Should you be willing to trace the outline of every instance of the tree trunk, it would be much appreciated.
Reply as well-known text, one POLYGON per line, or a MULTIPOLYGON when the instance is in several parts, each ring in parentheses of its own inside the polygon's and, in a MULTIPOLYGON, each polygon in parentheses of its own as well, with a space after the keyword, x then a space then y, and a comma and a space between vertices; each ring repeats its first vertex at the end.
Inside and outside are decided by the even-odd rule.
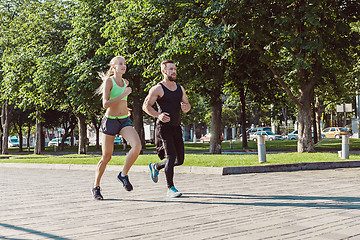
POLYGON ((8 143, 9 135, 10 117, 10 113, 8 104, 8 100, 5 100, 5 101, 2 108, 2 114, 1 118, 3 131, 2 142, 3 143, 2 148, 2 154, 8 154, 8 143))
POLYGON ((196 143, 197 142, 196 133, 196 124, 194 121, 193 126, 193 142, 196 143))
POLYGON ((248 147, 247 137, 246 132, 246 106, 245 91, 244 86, 241 86, 240 89, 240 93, 241 111, 241 121, 242 143, 242 147, 244 148, 248 147))
POLYGON ((287 136, 288 132, 288 128, 287 126, 288 118, 288 110, 286 106, 282 108, 283 116, 284 116, 285 128, 285 133, 287 136))
POLYGON ((222 132, 221 128, 221 121, 222 103, 221 101, 220 90, 217 98, 216 96, 214 101, 211 107, 212 114, 211 119, 211 128, 210 130, 211 134, 210 149, 210 153, 215 154, 221 154, 221 136, 222 132))
POLYGON ((23 137, 22 130, 22 126, 20 126, 19 137, 19 152, 23 152, 23 137))
POLYGON ((311 125, 312 127, 311 121, 310 108, 309 106, 307 107, 299 108, 298 121, 299 126, 298 131, 298 151, 299 153, 306 152, 314 152, 314 148, 311 136, 311 125))
POLYGON ((31 130, 31 125, 32 124, 28 123, 28 127, 27 142, 27 147, 29 153, 30 151, 30 144, 31 130))
POLYGON ((74 125, 73 123, 70 119, 69 117, 68 121, 63 122, 62 126, 64 130, 64 133, 62 137, 62 140, 59 146, 59 150, 64 150, 65 146, 65 141, 67 137, 72 136, 72 133, 75 127, 75 123, 74 125))
POLYGON ((92 119, 92 122, 94 126, 96 135, 96 147, 94 148, 99 149, 100 149, 100 143, 99 145, 100 136, 99 132, 101 121, 101 119, 99 123, 96 118, 94 114, 91 119, 92 119))
POLYGON ((138 134, 140 138, 142 146, 142 150, 146 148, 145 138, 145 135, 143 123, 143 116, 142 103, 140 97, 140 79, 139 77, 135 77, 133 82, 134 86, 134 90, 132 95, 133 103, 133 121, 134 127, 138 134))
POLYGON ((312 136, 314 144, 317 144, 318 142, 317 126, 316 123, 316 107, 314 102, 313 101, 312 108, 312 125, 313 131, 312 136))
POLYGON ((331 127, 335 126, 333 124, 334 119, 333 121, 333 111, 331 108, 330 113, 330 127, 331 127))
POLYGON ((300 101, 299 99, 300 104, 298 106, 298 122, 299 126, 298 131, 298 151, 299 153, 306 152, 314 152, 314 148, 312 138, 312 131, 311 126, 312 128, 311 113, 311 108, 313 96, 313 88, 307 87, 309 86, 304 85, 301 89, 299 94, 300 96, 300 101))
POLYGON ((78 154, 86 154, 87 132, 86 125, 85 121, 86 119, 84 115, 85 114, 77 114, 76 116, 78 120, 79 135, 79 139, 78 154))
POLYGON ((319 97, 316 97, 316 121, 318 133, 318 139, 321 140, 322 140, 321 131, 321 116, 323 108, 322 104, 319 99, 319 97))
POLYGON ((42 130, 42 124, 40 119, 40 115, 41 114, 37 113, 36 124, 36 134, 34 150, 34 154, 41 154, 41 148, 42 136, 41 138, 42 130))
POLYGON ((66 130, 65 133, 62 137, 61 140, 59 147, 59 150, 64 150, 65 148, 65 142, 68 136, 69 137, 70 136, 67 132, 66 130))

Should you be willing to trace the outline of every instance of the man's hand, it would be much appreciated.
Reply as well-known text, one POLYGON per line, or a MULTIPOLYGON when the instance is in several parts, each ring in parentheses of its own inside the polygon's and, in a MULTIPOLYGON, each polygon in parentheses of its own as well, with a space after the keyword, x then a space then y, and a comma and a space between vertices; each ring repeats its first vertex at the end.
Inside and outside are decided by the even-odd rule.
POLYGON ((164 112, 162 113, 157 117, 161 122, 166 123, 170 121, 169 113, 164 112))

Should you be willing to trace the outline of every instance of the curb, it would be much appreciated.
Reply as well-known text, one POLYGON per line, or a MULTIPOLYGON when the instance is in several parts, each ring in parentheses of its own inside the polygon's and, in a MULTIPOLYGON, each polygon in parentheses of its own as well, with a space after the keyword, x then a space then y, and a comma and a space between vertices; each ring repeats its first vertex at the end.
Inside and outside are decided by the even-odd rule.
MULTIPOLYGON (((91 165, 69 164, 53 164, 31 163, 0 163, 0 168, 23 168, 40 169, 63 170, 79 170, 96 171, 96 165, 91 165)), ((223 175, 223 167, 208 167, 186 166, 178 166, 175 168, 176 173, 193 174, 206 174, 223 175)), ((130 171, 135 172, 150 172, 149 167, 141 165, 133 165, 130 171)), ((122 165, 107 165, 106 171, 115 171, 120 172, 122 169, 122 165)))
POLYGON ((236 167, 227 167, 223 168, 223 175, 239 174, 254 173, 278 172, 292 171, 309 170, 322 170, 340 168, 355 168, 360 167, 360 161, 343 161, 339 162, 325 162, 303 163, 286 164, 272 165, 258 166, 236 167))

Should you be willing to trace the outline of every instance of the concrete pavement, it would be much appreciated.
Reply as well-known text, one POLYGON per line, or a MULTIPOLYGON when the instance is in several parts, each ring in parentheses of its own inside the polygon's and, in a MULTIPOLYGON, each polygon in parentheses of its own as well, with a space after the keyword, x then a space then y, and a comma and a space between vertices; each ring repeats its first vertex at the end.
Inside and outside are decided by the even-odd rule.
POLYGON ((360 170, 356 168, 308 171, 258 173, 231 175, 179 173, 175 175, 175 186, 184 193, 182 198, 170 199, 166 197, 166 186, 164 174, 160 172, 159 181, 156 185, 151 180, 146 168, 142 171, 131 171, 129 176, 135 190, 127 193, 116 179, 120 166, 107 168, 102 181, 102 191, 105 201, 93 201, 90 191, 93 181, 95 168, 71 169, 51 168, 21 168, 8 166, 0 166, 0 239, 252 239, 360 239, 360 170))

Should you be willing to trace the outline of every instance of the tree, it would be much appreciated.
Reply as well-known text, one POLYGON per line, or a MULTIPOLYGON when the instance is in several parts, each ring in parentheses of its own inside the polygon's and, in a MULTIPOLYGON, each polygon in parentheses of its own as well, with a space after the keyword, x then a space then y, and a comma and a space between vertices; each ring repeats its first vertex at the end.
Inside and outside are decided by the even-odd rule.
MULTIPOLYGON (((12 41, 11 37, 12 33, 12 29, 11 28, 12 22, 17 16, 21 8, 22 1, 16 1, 0 0, 0 27, 1 31, 0 32, 0 58, 3 59, 4 53, 6 50, 12 47, 12 41)), ((1 94, 2 105, 1 124, 1 150, 2 154, 8 154, 8 142, 10 123, 10 117, 11 115, 9 111, 9 100, 3 97, 3 94, 1 94)), ((4 71, 4 61, 0 61, 0 80, 3 85, 4 71)))
MULTIPOLYGON (((164 49, 164 47, 158 44, 160 38, 165 34, 166 30, 173 20, 175 16, 169 15, 150 0, 144 1, 136 1, 114 1, 108 6, 114 19, 108 21, 102 30, 103 36, 107 39, 106 46, 98 51, 110 53, 114 55, 121 55, 126 58, 128 69, 125 77, 130 81, 130 86, 133 90, 129 98, 129 103, 132 104, 132 115, 134 122, 134 126, 138 133, 142 142, 143 148, 145 148, 145 139, 143 125, 143 118, 142 103, 146 95, 145 89, 149 88, 160 79, 160 63, 165 56, 159 57, 164 49)), ((178 10, 172 9, 176 12, 178 10)))
MULTIPOLYGON (((8 25, 8 30, 6 34, 8 45, 2 56, 4 73, 2 84, 2 95, 3 99, 8 99, 10 104, 16 104, 17 107, 24 110, 34 108, 37 114, 35 114, 37 121, 37 127, 41 128, 42 114, 56 102, 57 90, 49 91, 50 90, 56 89, 56 82, 52 81, 54 76, 51 71, 57 70, 58 65, 56 60, 59 60, 59 54, 62 50, 65 40, 63 33, 67 27, 65 13, 67 3, 60 1, 47 1, 41 2, 27 0, 29 1, 18 1, 19 5, 15 10, 14 16, 8 25)), ((41 140, 42 129, 37 129, 37 140, 35 149, 35 153, 39 154, 44 144, 41 140)), ((60 76, 62 71, 56 71, 60 76)))
MULTIPOLYGON (((193 134, 193 138, 194 142, 196 142, 197 136, 196 126, 197 124, 201 124, 205 122, 205 117, 207 110, 207 106, 203 97, 195 92, 190 92, 190 91, 186 93, 192 98, 189 98, 189 102, 191 106, 191 110, 187 113, 186 114, 182 114, 182 118, 181 122, 185 125, 193 125, 193 130, 194 130, 193 134)), ((203 132, 200 133, 203 134, 203 132)))
POLYGON ((79 130, 79 145, 78 154, 86 154, 86 145, 87 141, 86 130, 86 123, 97 110, 101 108, 101 101, 99 96, 95 94, 95 90, 101 85, 102 81, 98 76, 98 72, 104 69, 104 67, 109 62, 103 54, 95 54, 99 48, 104 45, 106 40, 101 35, 100 30, 111 17, 106 7, 110 1, 79 0, 72 6, 71 13, 71 21, 72 29, 69 35, 69 40, 66 45, 66 49, 64 53, 67 59, 68 70, 64 84, 66 88, 65 94, 66 98, 65 102, 68 103, 70 108, 77 118, 79 130))
POLYGON ((347 1, 321 1, 299 0, 297 1, 274 1, 265 5, 262 1, 247 1, 250 18, 248 26, 249 39, 254 49, 258 50, 261 55, 261 59, 267 66, 298 108, 299 133, 298 146, 298 152, 310 152, 314 151, 311 135, 311 105, 314 94, 314 89, 322 73, 332 67, 334 63, 338 62, 351 67, 353 59, 348 49, 358 41, 358 34, 351 32, 350 23, 356 21, 359 13, 359 2, 351 0, 347 1))
POLYGON ((178 15, 176 19, 169 28, 166 35, 158 43, 167 48, 163 55, 173 57, 179 61, 179 72, 184 71, 183 77, 186 88, 199 93, 210 103, 212 113, 210 153, 221 153, 221 140, 222 128, 221 123, 222 95, 222 91, 225 81, 225 74, 227 62, 225 58, 226 53, 225 44, 228 38, 231 28, 223 18, 224 8, 219 1, 203 2, 195 2, 174 1, 164 4, 164 1, 158 1, 163 4, 158 6, 163 8, 169 14, 173 14, 172 9, 176 6, 178 15))

